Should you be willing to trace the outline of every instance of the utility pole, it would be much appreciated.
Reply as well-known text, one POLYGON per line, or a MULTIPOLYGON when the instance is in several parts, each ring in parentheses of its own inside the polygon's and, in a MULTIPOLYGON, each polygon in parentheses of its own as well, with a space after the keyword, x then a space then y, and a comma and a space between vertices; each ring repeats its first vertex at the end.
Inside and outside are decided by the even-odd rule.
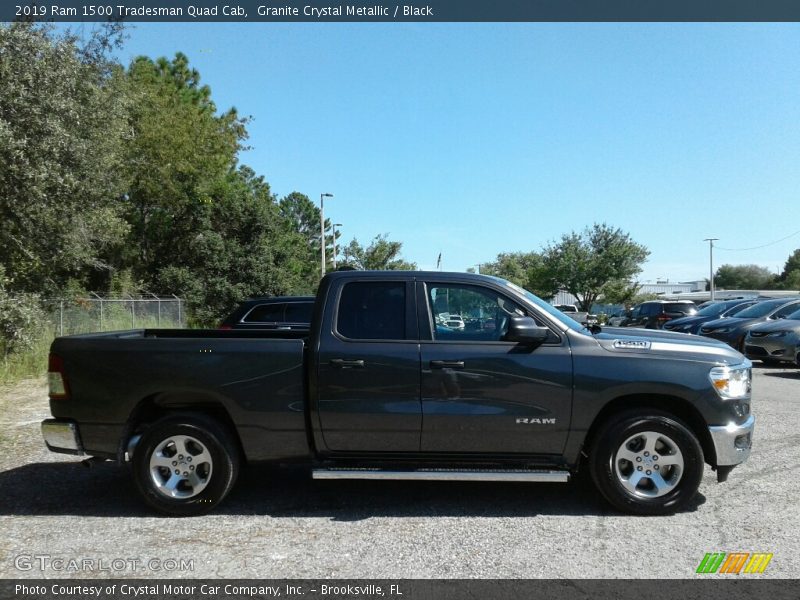
POLYGON ((709 242, 709 260, 710 276, 709 280, 710 284, 710 300, 715 300, 715 287, 714 282, 713 259, 713 242, 718 240, 720 238, 707 238, 703 240, 709 242))
POLYGON ((333 269, 336 270, 337 266, 337 260, 336 239, 336 235, 337 233, 336 228, 342 226, 341 222, 332 224, 333 238, 333 269))
POLYGON ((324 197, 333 197, 333 194, 329 193, 321 193, 320 198, 320 208, 321 230, 321 276, 324 277, 326 270, 326 249, 325 228, 324 205, 324 197))

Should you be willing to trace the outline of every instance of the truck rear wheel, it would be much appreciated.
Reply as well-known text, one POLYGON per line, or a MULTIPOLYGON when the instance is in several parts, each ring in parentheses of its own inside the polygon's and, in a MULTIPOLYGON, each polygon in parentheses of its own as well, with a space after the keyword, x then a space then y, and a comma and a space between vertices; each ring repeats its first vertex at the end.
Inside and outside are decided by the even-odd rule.
POLYGON ((696 437, 690 429, 673 417, 656 410, 634 410, 614 416, 602 426, 590 451, 590 471, 596 487, 607 501, 621 511, 644 515, 658 515, 671 514, 686 505, 696 494, 703 474, 704 462, 702 449, 696 437))
POLYGON ((149 506, 162 513, 173 516, 190 516, 208 513, 225 498, 235 483, 239 466, 239 454, 229 434, 211 418, 199 414, 181 413, 162 418, 146 430, 136 447, 132 458, 135 483, 144 500, 149 506))

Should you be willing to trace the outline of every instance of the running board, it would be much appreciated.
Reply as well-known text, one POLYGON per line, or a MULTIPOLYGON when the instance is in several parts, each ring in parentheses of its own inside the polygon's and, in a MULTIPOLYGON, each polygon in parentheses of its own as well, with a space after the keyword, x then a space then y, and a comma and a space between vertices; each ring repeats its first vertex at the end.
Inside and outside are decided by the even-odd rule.
POLYGON ((448 481, 518 482, 538 482, 565 483, 569 481, 570 475, 568 471, 548 470, 462 470, 440 469, 421 469, 405 471, 395 471, 375 469, 356 469, 330 468, 312 470, 313 479, 327 480, 336 479, 391 480, 448 481))

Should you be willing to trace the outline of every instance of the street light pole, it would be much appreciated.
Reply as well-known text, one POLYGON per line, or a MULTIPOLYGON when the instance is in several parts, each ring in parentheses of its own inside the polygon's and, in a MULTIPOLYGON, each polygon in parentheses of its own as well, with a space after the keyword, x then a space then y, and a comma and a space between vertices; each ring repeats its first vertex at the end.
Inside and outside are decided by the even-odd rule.
POLYGON ((342 226, 341 222, 332 224, 333 236, 333 269, 336 270, 337 266, 337 261, 336 238, 336 228, 342 226))
POLYGON ((326 271, 326 250, 325 229, 324 206, 324 197, 333 197, 333 194, 327 193, 320 193, 320 208, 321 230, 321 274, 324 278, 326 271))
POLYGON ((720 238, 707 238, 703 240, 709 242, 710 270, 710 276, 709 280, 710 284, 710 300, 715 300, 715 287, 714 283, 713 260, 713 242, 718 240, 720 238))

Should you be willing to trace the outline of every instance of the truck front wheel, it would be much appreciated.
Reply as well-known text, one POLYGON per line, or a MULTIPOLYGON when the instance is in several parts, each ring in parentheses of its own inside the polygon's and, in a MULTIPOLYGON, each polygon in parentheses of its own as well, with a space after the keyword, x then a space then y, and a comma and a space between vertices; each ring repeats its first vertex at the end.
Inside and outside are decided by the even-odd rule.
POLYGON ((160 419, 145 431, 136 447, 132 458, 135 483, 145 502, 159 512, 173 516, 189 516, 205 514, 210 511, 225 498, 235 483, 239 466, 239 454, 228 433, 212 419, 204 415, 186 413, 171 415, 160 419))
POLYGON ((695 496, 703 474, 704 462, 702 449, 696 437, 689 428, 670 415, 654 410, 635 410, 616 415, 603 424, 590 450, 590 470, 594 483, 606 500, 619 510, 642 515, 658 515, 671 514, 684 506, 695 496))

